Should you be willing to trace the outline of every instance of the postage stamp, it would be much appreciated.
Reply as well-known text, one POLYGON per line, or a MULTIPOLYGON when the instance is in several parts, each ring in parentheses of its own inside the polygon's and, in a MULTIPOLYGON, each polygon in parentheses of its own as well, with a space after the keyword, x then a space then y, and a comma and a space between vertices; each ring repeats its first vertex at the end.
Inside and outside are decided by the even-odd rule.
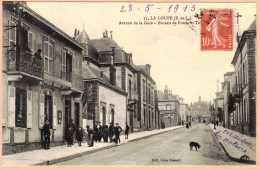
POLYGON ((233 48, 233 10, 231 9, 219 9, 215 10, 211 9, 202 9, 201 12, 201 50, 232 50, 233 48))

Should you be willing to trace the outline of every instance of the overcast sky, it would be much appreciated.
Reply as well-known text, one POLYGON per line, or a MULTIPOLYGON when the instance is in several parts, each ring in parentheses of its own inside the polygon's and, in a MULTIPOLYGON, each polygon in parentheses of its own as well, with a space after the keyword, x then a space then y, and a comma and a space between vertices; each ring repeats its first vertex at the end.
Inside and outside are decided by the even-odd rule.
MULTIPOLYGON (((174 12, 174 8, 177 3, 162 3, 164 4, 153 3, 148 12, 144 12, 148 3, 131 3, 132 7, 132 11, 124 13, 120 12, 122 5, 128 6, 130 3, 104 3, 82 2, 28 2, 27 5, 36 12, 57 26, 62 30, 71 36, 73 36, 75 28, 82 30, 84 23, 86 31, 91 39, 102 38, 102 34, 104 30, 113 31, 113 39, 127 52, 133 52, 133 59, 135 64, 150 64, 152 77, 156 82, 158 90, 163 90, 166 84, 172 93, 184 98, 184 102, 189 104, 198 100, 199 95, 203 101, 209 101, 214 98, 217 86, 217 80, 222 82, 224 78, 223 76, 226 72, 235 70, 231 64, 236 46, 236 41, 234 41, 234 47, 233 51, 200 51, 200 25, 195 26, 192 30, 188 25, 179 25, 175 26, 169 25, 119 25, 119 21, 127 22, 144 21, 143 17, 160 16, 191 16, 193 21, 198 21, 198 19, 193 17, 195 13, 199 13, 199 8, 217 9, 226 8, 233 9, 235 15, 238 13, 243 16, 239 19, 239 28, 240 32, 248 28, 255 18, 256 10, 255 4, 249 3, 219 3, 215 4, 207 3, 180 3, 177 12, 174 12), (195 11, 191 12, 193 4, 195 7, 195 11), (172 4, 171 12, 167 12, 172 4), (188 5, 185 12, 183 8, 188 5)), ((234 26, 233 31, 235 35, 237 31, 236 19, 234 16, 234 26)))

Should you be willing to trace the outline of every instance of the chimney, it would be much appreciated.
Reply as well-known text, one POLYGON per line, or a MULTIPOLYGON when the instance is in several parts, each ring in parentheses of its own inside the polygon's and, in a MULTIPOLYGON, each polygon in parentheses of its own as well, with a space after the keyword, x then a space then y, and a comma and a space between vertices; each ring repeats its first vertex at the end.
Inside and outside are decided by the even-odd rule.
POLYGON ((100 76, 103 77, 103 71, 99 72, 101 73, 100 76))
POLYGON ((115 86, 116 84, 116 68, 114 66, 114 59, 115 51, 114 53, 115 47, 111 47, 112 49, 111 63, 111 67, 109 68, 110 74, 110 83, 115 86))
POLYGON ((146 64, 146 72, 150 77, 150 71, 151 65, 150 64, 146 64))
POLYGON ((108 38, 108 32, 106 28, 105 31, 105 38, 108 38))
POLYGON ((164 100, 168 100, 168 85, 165 85, 164 96, 164 100))
POLYGON ((111 39, 114 37, 112 35, 113 31, 110 31, 111 39))
POLYGON ((77 29, 75 27, 74 36, 75 38, 77 35, 77 29))
POLYGON ((78 34, 76 35, 79 35, 80 31, 78 29, 78 34))

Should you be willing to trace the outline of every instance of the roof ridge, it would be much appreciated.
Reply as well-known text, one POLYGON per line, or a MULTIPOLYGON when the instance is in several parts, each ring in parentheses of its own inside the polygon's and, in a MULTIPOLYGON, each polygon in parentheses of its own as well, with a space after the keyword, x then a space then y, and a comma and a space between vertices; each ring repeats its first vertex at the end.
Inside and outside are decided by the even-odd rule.
POLYGON ((87 65, 87 64, 83 62, 83 63, 90 72, 94 77, 98 78, 87 65))

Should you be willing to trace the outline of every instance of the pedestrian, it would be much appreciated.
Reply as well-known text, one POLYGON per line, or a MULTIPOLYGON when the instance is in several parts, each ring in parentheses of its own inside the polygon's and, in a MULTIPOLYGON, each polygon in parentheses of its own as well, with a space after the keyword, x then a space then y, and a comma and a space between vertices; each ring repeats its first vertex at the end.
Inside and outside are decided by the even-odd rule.
POLYGON ((114 128, 113 123, 110 123, 109 130, 109 138, 111 143, 113 141, 112 138, 114 134, 114 128))
POLYGON ((130 128, 129 128, 128 124, 126 124, 125 135, 125 139, 128 139, 128 136, 130 128))
POLYGON ((104 125, 103 130, 103 136, 104 142, 108 142, 109 132, 108 126, 106 125, 104 125))
POLYGON ((120 143, 120 133, 122 130, 122 129, 119 125, 119 123, 116 123, 115 132, 116 140, 116 144, 119 143, 120 143))
POLYGON ((89 147, 93 147, 94 145, 93 134, 93 130, 89 128, 88 124, 86 127, 87 129, 87 143, 89 147))
POLYGON ((75 133, 76 128, 73 122, 73 119, 70 119, 70 121, 68 125, 67 134, 67 138, 68 146, 72 147, 70 146, 73 145, 74 135, 74 131, 75 133))
POLYGON ((219 123, 217 119, 216 124, 218 128, 218 123, 219 123))
POLYGON ((182 124, 184 127, 184 121, 182 119, 182 124))
POLYGON ((43 128, 44 140, 44 149, 48 150, 49 148, 50 150, 49 144, 50 146, 50 126, 48 118, 46 118, 45 121, 43 128))
POLYGON ((79 127, 76 132, 76 138, 78 142, 78 146, 81 146, 81 144, 83 136, 83 129, 80 127, 79 127))
POLYGON ((189 129, 189 123, 186 123, 186 128, 189 129))
POLYGON ((189 126, 191 127, 191 122, 189 122, 189 126))

